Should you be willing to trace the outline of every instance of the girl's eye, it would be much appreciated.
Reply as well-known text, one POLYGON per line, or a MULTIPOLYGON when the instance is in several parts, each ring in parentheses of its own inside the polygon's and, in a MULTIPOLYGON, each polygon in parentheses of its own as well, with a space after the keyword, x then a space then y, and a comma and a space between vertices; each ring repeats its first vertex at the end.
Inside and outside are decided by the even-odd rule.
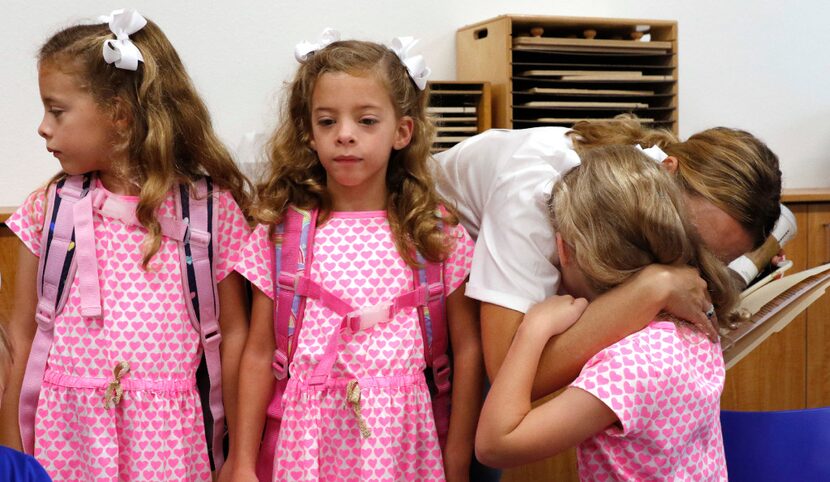
POLYGON ((317 120, 317 124, 320 126, 330 126, 334 124, 334 120, 329 118, 322 118, 317 120))
POLYGON ((360 121, 365 125, 370 125, 368 126, 374 125, 378 123, 378 119, 374 118, 364 118, 360 121))
POLYGON ((57 117, 59 117, 63 112, 62 110, 54 108, 50 108, 48 112, 54 116, 57 117))

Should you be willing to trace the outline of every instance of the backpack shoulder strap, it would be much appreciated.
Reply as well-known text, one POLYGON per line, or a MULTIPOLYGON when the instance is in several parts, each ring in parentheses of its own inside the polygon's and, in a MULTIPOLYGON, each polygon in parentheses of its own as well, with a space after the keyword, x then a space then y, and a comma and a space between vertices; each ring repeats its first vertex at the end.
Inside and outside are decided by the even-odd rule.
MULTIPOLYGON (((424 342, 425 358, 428 368, 431 368, 431 382, 433 389, 432 403, 440 445, 445 446, 449 425, 451 394, 451 366, 449 354, 449 341, 448 322, 446 314, 446 299, 443 275, 444 263, 428 261, 421 254, 417 252, 418 269, 414 270, 415 285, 424 287, 426 292, 426 304, 419 311, 421 329, 424 342)), ((444 211, 441 207, 435 214, 443 216, 444 211)), ((446 226, 442 221, 441 228, 446 233, 446 226)))
POLYGON ((93 181, 91 174, 67 177, 50 186, 47 192, 44 223, 42 233, 36 285, 38 298, 35 315, 35 319, 38 328, 32 343, 20 395, 19 406, 19 422, 24 451, 29 454, 33 454, 35 412, 48 355, 53 340, 54 320, 65 304, 75 271, 74 254, 75 240, 73 210, 76 203, 86 195, 93 181))
POLYGON ((278 379, 286 378, 288 365, 293 356, 294 348, 292 341, 296 339, 301 325, 305 302, 304 298, 296 292, 297 280, 310 270, 314 235, 316 228, 317 210, 305 210, 290 206, 286 211, 283 222, 275 228, 276 240, 273 256, 275 297, 274 329, 276 345, 274 360, 274 372, 278 379))
POLYGON ((186 223, 186 231, 179 245, 183 289, 191 322, 200 334, 203 351, 203 359, 196 376, 203 381, 203 372, 207 374, 208 383, 199 383, 200 392, 208 392, 203 398, 203 411, 211 466, 213 470, 218 470, 224 462, 223 438, 225 433, 225 419, 222 395, 220 347, 221 337, 219 325, 219 307, 213 260, 216 247, 213 238, 219 212, 214 208, 212 182, 204 176, 194 183, 194 192, 191 192, 187 184, 181 184, 176 192, 177 217, 186 223))

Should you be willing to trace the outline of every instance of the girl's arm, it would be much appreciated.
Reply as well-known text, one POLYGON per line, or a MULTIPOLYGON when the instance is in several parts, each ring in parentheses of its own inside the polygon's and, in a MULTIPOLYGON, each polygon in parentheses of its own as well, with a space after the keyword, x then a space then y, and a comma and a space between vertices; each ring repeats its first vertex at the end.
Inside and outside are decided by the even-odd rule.
POLYGON ((237 415, 236 441, 231 447, 229 460, 231 464, 233 481, 257 481, 255 469, 261 439, 265 423, 267 406, 273 393, 275 379, 272 373, 271 365, 275 344, 273 325, 273 301, 254 285, 250 328, 242 355, 239 369, 238 398, 241 402, 237 415))
MULTIPOLYGON (((694 268, 659 265, 651 265, 621 285, 594 300, 575 324, 565 332, 550 339, 544 348, 533 385, 533 400, 538 399, 563 387, 575 379, 584 365, 594 354, 646 326, 658 312, 664 309, 681 318, 686 319, 702 327, 708 327, 710 336, 715 336, 714 328, 704 314, 710 305, 705 283, 694 268)), ((519 312, 489 303, 482 303, 481 312, 482 336, 485 365, 491 381, 496 376, 524 315, 519 312)))
POLYGON ((453 357, 453 380, 451 400, 452 406, 449 429, 444 455, 444 465, 448 481, 468 480, 476 427, 480 411, 484 375, 479 325, 477 315, 477 303, 463 294, 463 285, 450 294, 446 301, 447 317, 453 357))
POLYGON ((533 307, 527 314, 491 388, 484 405, 476 436, 476 454, 483 464, 499 467, 509 467, 534 461, 556 454, 579 443, 617 421, 616 415, 597 398, 577 388, 569 388, 553 399, 535 408, 531 404, 531 391, 540 358, 548 338, 564 331, 580 317, 587 303, 583 298, 575 300, 569 296, 554 296, 533 307))
POLYGON ((9 336, 13 349, 11 370, 9 372, 9 379, 5 381, 5 391, 0 412, 0 445, 8 446, 22 451, 22 445, 18 421, 18 410, 20 391, 31 345, 37 329, 35 318, 35 310, 37 302, 36 278, 39 259, 19 240, 16 276, 14 286, 14 306, 8 326, 9 336))
MULTIPOLYGON (((222 384, 222 393, 226 419, 232 446, 235 442, 237 416, 238 410, 238 379, 240 360, 245 344, 248 330, 249 314, 243 278, 238 272, 233 271, 217 285, 220 310, 219 322, 222 339, 220 347, 221 356, 222 384)), ((231 468, 226 466, 223 471, 231 468)))

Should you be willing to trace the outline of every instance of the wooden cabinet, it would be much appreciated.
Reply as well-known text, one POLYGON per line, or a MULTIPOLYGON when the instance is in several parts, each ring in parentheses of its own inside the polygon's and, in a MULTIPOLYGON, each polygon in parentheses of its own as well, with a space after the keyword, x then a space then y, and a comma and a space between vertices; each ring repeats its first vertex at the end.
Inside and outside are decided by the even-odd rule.
POLYGON ((445 150, 466 139, 491 128, 492 122, 490 83, 487 82, 429 81, 430 95, 428 113, 436 126, 436 135, 431 149, 433 153, 445 150))
MULTIPOLYGON (((724 409, 739 410, 783 410, 830 406, 830 330, 827 325, 830 320, 830 296, 824 295, 790 323, 785 329, 769 338, 754 351, 727 372, 726 384, 721 404, 724 409)), ((785 248, 787 257, 794 262, 792 273, 830 262, 830 189, 794 189, 784 191, 783 201, 795 214, 798 226, 798 234, 785 248)))
POLYGON ((0 207, 0 323, 6 324, 9 319, 13 305, 14 283, 16 267, 18 243, 18 239, 4 223, 14 210, 14 208, 0 207))
POLYGON ((462 80, 485 80, 491 83, 493 96, 494 128, 521 128, 545 125, 569 126, 581 119, 606 119, 625 112, 635 113, 647 126, 667 128, 677 133, 678 106, 677 93, 677 25, 675 21, 595 18, 505 15, 461 28, 456 33, 456 51, 457 79, 462 80))

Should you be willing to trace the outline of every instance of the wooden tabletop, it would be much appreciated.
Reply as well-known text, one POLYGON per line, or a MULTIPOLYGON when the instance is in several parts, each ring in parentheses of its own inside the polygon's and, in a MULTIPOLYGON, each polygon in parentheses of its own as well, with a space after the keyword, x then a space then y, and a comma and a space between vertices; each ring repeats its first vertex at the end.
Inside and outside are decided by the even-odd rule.
POLYGON ((782 202, 817 202, 830 201, 830 187, 824 188, 802 188, 784 189, 782 192, 782 202))

